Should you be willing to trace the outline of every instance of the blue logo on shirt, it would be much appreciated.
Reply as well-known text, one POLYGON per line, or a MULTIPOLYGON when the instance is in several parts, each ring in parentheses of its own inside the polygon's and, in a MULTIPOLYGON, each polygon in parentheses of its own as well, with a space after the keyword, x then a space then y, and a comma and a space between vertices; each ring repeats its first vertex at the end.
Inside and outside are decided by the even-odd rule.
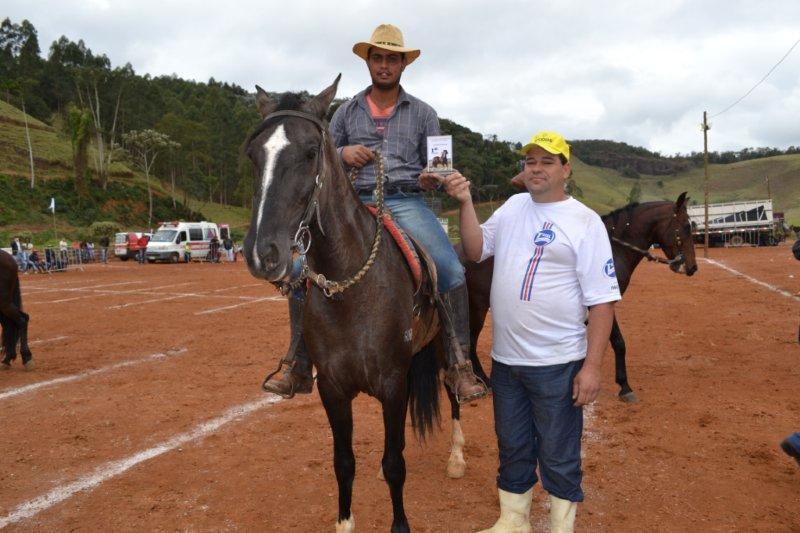
POLYGON ((612 257, 605 263, 603 267, 603 271, 606 276, 610 278, 616 278, 615 267, 614 262, 612 257))
POLYGON ((534 244, 537 246, 544 246, 551 243, 555 240, 556 236, 554 231, 549 229, 545 229, 536 233, 534 237, 534 244))

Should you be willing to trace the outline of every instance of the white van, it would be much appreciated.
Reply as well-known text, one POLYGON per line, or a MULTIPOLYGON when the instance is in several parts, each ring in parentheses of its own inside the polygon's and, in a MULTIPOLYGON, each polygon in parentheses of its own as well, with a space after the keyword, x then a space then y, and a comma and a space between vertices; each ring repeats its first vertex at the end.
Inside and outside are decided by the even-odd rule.
POLYGON ((149 262, 160 261, 166 261, 176 263, 184 256, 184 247, 187 240, 191 249, 191 260, 204 260, 208 257, 211 245, 211 240, 216 237, 222 248, 222 240, 229 237, 229 226, 225 224, 218 225, 214 223, 205 221, 201 222, 163 222, 150 240, 147 247, 146 256, 149 262))

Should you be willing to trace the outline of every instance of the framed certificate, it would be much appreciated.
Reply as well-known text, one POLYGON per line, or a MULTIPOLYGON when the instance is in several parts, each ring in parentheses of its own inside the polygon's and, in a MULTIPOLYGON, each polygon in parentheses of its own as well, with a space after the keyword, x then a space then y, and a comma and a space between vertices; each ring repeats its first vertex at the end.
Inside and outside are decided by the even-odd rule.
POLYGON ((453 161, 452 136, 448 135, 442 136, 431 136, 427 137, 427 166, 426 171, 439 174, 444 176, 454 172, 453 161))

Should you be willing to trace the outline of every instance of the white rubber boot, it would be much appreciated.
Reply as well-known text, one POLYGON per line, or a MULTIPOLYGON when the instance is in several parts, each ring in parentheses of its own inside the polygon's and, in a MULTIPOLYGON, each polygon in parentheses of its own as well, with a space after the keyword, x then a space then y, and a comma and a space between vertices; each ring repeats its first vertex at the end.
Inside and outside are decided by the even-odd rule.
POLYGON ((500 516, 496 523, 489 529, 483 530, 478 533, 532 533, 532 528, 530 522, 530 512, 532 497, 532 488, 522 494, 511 493, 498 488, 500 508, 500 516))
POLYGON ((577 507, 577 503, 561 499, 550 494, 550 529, 551 533, 573 533, 577 507))

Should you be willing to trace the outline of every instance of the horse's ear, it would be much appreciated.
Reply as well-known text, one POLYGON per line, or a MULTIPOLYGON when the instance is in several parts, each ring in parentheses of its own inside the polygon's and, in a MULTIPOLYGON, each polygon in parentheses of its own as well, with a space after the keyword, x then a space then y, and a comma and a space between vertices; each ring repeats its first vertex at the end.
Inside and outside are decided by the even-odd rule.
POLYGON ((271 100, 266 92, 260 86, 256 85, 256 104, 260 114, 262 118, 264 118, 273 112, 277 106, 277 102, 271 100))
POLYGON ((314 115, 321 120, 325 117, 328 109, 336 94, 339 82, 341 78, 341 72, 331 85, 325 89, 306 104, 306 108, 308 112, 314 115))
POLYGON ((687 191, 683 191, 679 196, 675 203, 675 211, 678 212, 681 208, 687 201, 688 199, 686 195, 687 195, 687 191))

